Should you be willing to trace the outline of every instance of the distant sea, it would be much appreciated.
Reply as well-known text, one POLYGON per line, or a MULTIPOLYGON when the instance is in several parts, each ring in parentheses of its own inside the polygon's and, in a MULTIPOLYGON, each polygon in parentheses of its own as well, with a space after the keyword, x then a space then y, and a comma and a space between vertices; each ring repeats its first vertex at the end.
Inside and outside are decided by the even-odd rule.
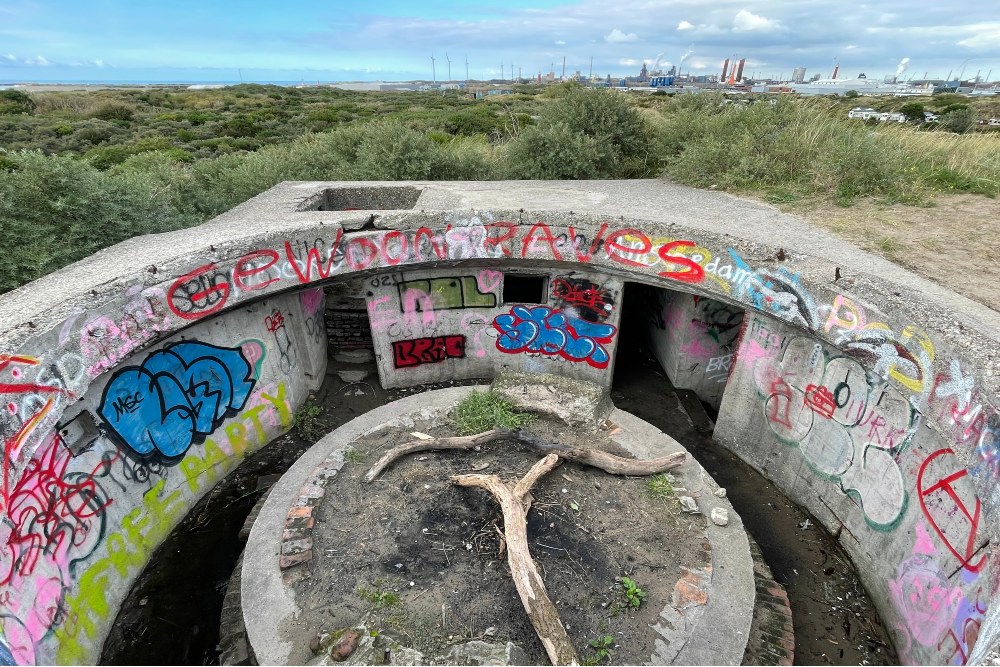
MULTIPOLYGON (((225 86, 238 85, 242 83, 252 84, 286 86, 313 85, 319 84, 324 85, 343 83, 349 83, 345 81, 321 80, 306 80, 242 81, 189 81, 171 80, 145 81, 135 80, 81 80, 77 81, 0 81, 0 88, 9 88, 15 86, 171 86, 225 86)), ((378 82, 363 82, 366 83, 394 83, 389 81, 380 81, 378 82)))

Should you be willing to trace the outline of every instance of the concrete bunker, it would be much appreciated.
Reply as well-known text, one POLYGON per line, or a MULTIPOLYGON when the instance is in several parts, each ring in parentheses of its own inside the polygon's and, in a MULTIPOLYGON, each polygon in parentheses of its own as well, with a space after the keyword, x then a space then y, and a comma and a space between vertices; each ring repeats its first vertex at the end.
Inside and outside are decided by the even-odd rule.
POLYGON ((616 343, 606 319, 588 337, 553 320, 554 302, 520 310, 489 289, 490 271, 546 278, 546 300, 574 293, 553 286, 556 279, 622 289, 629 281, 664 288, 652 325, 661 363, 680 379, 696 357, 703 375, 690 378, 693 390, 720 407, 716 436, 814 513, 848 550, 888 623, 903 660, 924 664, 981 661, 995 644, 995 559, 989 546, 996 533, 998 316, 875 258, 847 251, 765 207, 655 182, 568 184, 420 184, 411 210, 327 210, 310 205, 326 188, 357 188, 357 184, 284 184, 191 232, 132 240, 1 298, 5 444, 3 649, 15 662, 94 662, 119 603, 152 550, 193 503, 246 453, 280 432, 324 369, 321 284, 376 280, 361 312, 398 319, 399 332, 371 332, 388 380, 406 382, 404 372, 429 377, 460 363, 481 374, 486 363, 533 365, 605 383, 616 343), (174 373, 180 427, 147 412, 148 398, 171 393, 163 373, 174 373), (462 329, 467 298, 492 315, 463 323, 480 336, 478 349, 462 329), (721 304, 723 331, 710 335, 712 304, 721 304), (671 322, 701 321, 684 339, 671 322), (154 471, 143 456, 162 455, 154 471), (399 274, 399 281, 382 285, 382 276, 399 274), (731 318, 747 312, 738 330, 731 318))

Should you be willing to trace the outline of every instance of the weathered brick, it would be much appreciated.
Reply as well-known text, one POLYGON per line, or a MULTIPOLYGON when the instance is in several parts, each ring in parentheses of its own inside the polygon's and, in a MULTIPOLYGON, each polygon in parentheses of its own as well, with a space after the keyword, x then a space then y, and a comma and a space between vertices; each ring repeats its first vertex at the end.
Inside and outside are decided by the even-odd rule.
POLYGON ((287 555, 295 553, 300 553, 304 551, 311 551, 313 545, 313 541, 311 537, 306 537, 308 538, 283 541, 281 545, 281 552, 283 555, 287 555))
POLYGON ((288 518, 311 518, 313 509, 311 506, 301 505, 297 505, 290 508, 287 515, 288 518))
POLYGON ((285 523, 285 528, 290 530, 303 529, 311 530, 313 528, 315 521, 313 517, 309 516, 310 517, 287 517, 285 523))
POLYGON ((282 541, 285 542, 296 540, 301 540, 307 538, 311 538, 311 529, 299 528, 289 529, 287 528, 282 531, 282 541))
POLYGON ((311 561, 312 557, 312 550, 310 550, 292 554, 282 555, 279 559, 279 568, 285 570, 299 564, 311 561))

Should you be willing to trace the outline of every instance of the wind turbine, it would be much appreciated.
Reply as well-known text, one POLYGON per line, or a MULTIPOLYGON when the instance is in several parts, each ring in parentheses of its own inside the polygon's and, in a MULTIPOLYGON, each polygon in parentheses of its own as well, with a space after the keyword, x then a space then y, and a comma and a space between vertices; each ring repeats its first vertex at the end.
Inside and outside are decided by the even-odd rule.
POLYGON ((469 64, 467 56, 465 57, 466 75, 466 83, 468 83, 469 79, 469 64))
POLYGON ((436 83, 436 73, 435 60, 436 60, 432 52, 431 56, 432 66, 432 81, 436 83))
POLYGON ((450 83, 451 79, 451 71, 450 69, 452 60, 451 62, 450 58, 447 52, 446 53, 446 58, 448 65, 448 80, 450 83))

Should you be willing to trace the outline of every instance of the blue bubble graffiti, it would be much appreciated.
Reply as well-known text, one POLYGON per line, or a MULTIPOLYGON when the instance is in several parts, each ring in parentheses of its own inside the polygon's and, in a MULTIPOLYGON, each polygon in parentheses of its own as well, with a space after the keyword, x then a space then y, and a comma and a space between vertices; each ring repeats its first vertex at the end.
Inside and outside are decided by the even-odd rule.
POLYGON ((495 345, 500 351, 511 354, 529 352, 560 356, 566 360, 575 362, 584 361, 595 368, 607 368, 611 356, 601 343, 611 343, 617 330, 613 325, 588 322, 545 306, 529 308, 519 305, 513 307, 509 313, 498 315, 492 324, 500 334, 495 345))
POLYGON ((239 348, 224 348, 204 343, 183 341, 172 344, 152 354, 139 366, 126 367, 115 373, 105 389, 98 412, 105 422, 111 436, 141 455, 158 454, 168 459, 175 459, 183 455, 193 443, 199 442, 216 429, 227 416, 232 416, 244 406, 255 383, 253 367, 239 348))

